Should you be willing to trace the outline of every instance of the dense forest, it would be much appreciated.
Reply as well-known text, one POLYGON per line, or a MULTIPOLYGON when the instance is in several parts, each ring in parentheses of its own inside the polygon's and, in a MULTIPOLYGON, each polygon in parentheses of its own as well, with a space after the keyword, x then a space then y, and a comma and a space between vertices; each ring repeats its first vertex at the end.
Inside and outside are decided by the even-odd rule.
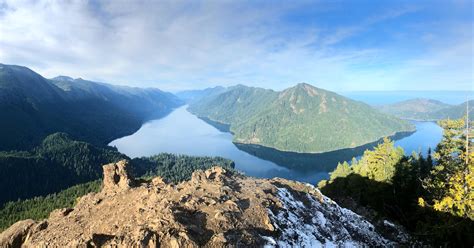
POLYGON ((74 139, 88 142, 98 146, 106 145, 114 139, 133 133, 147 120, 164 116, 184 103, 174 95, 157 89, 145 89, 117 86, 61 76, 53 79, 47 79, 27 68, 20 66, 0 64, 0 141, 0 150, 26 150, 38 145, 47 135, 58 132, 68 133, 74 139))
MULTIPOLYGON (((8 227, 17 221, 30 218, 37 220, 46 218, 53 209, 61 208, 72 207, 76 201, 77 198, 91 192, 97 192, 100 188, 101 180, 96 180, 70 187, 57 193, 52 193, 45 196, 39 196, 24 200, 9 201, 4 204, 0 204, 0 231, 8 227)), ((218 157, 200 157, 181 155, 177 155, 164 153, 149 157, 136 158, 131 161, 133 172, 136 177, 148 178, 156 176, 161 176, 167 181, 175 183, 190 179, 193 171, 198 170, 204 170, 217 165, 232 170, 235 164, 230 160, 218 157)), ((85 163, 93 157, 92 154, 71 154, 70 152, 62 153, 60 148, 66 150, 71 146, 71 142, 66 142, 60 140, 54 145, 57 149, 45 147, 47 153, 59 160, 66 158, 70 155, 74 159, 81 157, 85 159, 81 161, 76 160, 79 165, 88 165, 80 167, 74 167, 77 174, 84 174, 91 173, 89 178, 101 178, 102 172, 102 162, 96 162, 95 166, 91 167, 92 163, 85 163), (96 176, 97 172, 101 176, 96 176), (60 153, 53 153, 57 151, 60 153)), ((109 155, 113 161, 121 157, 115 157, 116 153, 106 154, 94 154, 100 156, 109 155)), ((26 184, 41 188, 42 183, 33 184, 37 179, 26 184)), ((73 160, 65 160, 63 165, 74 165, 73 160)), ((9 189, 16 189, 12 184, 9 189)), ((58 137, 48 137, 51 139, 58 139, 58 137)), ((54 136, 63 136, 63 134, 58 134, 54 136)))
POLYGON ((39 220, 47 218, 52 211, 56 209, 73 207, 78 197, 80 197, 91 192, 98 192, 101 186, 101 180, 96 180, 82 184, 76 185, 56 193, 49 194, 45 196, 39 196, 24 200, 10 201, 0 206, 0 232, 7 228, 14 223, 20 220, 29 219, 39 220))
POLYGON ((472 140, 466 144, 466 122, 462 119, 457 120, 445 120, 438 122, 444 130, 443 138, 436 148, 435 152, 425 158, 417 153, 406 157, 402 148, 394 146, 393 142, 387 138, 373 150, 367 150, 361 158, 339 164, 335 170, 330 174, 330 179, 319 183, 322 192, 342 205, 370 218, 375 222, 387 218, 404 226, 419 239, 438 246, 463 246, 472 247, 474 240, 472 234, 474 230, 474 153, 471 149, 467 155, 467 145, 472 148, 472 140))
POLYGON ((56 192, 74 185, 101 178, 102 174, 102 165, 105 164, 127 158, 128 157, 109 147, 98 147, 85 142, 72 140, 66 133, 56 133, 46 137, 40 145, 29 151, 18 151, 0 152, 0 174, 4 175, 0 181, 0 188, 3 189, 0 195, 0 204, 10 200, 24 199, 56 192))
POLYGON ((299 84, 291 88, 278 92, 271 90, 240 85, 228 88, 227 91, 190 103, 189 109, 193 114, 212 122, 218 122, 230 125, 230 130, 234 135, 234 143, 255 144, 276 149, 282 151, 290 151, 304 153, 318 153, 356 147, 376 141, 385 136, 391 136, 398 132, 409 132, 414 130, 414 126, 408 122, 382 113, 361 102, 355 101, 332 92, 317 88, 307 84, 299 84))
POLYGON ((171 182, 178 183, 178 182, 191 179, 192 172, 198 170, 204 170, 216 165, 229 169, 233 169, 235 166, 234 162, 228 159, 217 157, 210 157, 206 156, 202 157, 183 155, 176 155, 168 153, 163 153, 147 157, 136 158, 132 160, 132 164, 135 171, 135 175, 147 177, 154 176, 160 176, 171 182))

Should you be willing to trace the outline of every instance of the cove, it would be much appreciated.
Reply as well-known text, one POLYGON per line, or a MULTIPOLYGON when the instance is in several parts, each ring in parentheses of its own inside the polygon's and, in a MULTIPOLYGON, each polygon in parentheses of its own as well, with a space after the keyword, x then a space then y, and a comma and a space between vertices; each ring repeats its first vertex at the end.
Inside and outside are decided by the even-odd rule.
MULTIPOLYGON (((131 135, 114 140, 108 145, 115 146, 121 152, 132 158, 157 154, 162 152, 200 156, 218 156, 230 159, 234 161, 237 169, 250 176, 267 178, 280 177, 314 184, 328 177, 328 172, 332 171, 338 163, 361 155, 364 150, 372 148, 377 142, 360 147, 319 154, 307 154, 287 152, 283 152, 273 149, 255 145, 233 144, 231 133, 224 132, 225 128, 217 128, 203 120, 193 115, 186 110, 187 106, 182 106, 163 118, 145 123, 138 131, 131 135)), ((442 136, 442 129, 433 122, 414 122, 417 128, 416 132, 406 137, 394 137, 396 144, 402 146, 408 155, 413 151, 425 154, 430 146, 434 148, 442 136)))

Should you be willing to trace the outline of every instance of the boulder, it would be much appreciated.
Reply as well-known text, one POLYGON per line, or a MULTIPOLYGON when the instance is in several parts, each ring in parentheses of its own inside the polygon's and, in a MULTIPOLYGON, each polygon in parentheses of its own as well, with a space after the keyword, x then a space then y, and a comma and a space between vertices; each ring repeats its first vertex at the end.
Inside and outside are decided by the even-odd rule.
POLYGON ((135 180, 130 174, 129 169, 129 164, 127 160, 122 160, 116 163, 111 163, 103 166, 103 172, 104 176, 103 183, 103 187, 102 192, 118 192, 127 190, 134 186, 135 180))

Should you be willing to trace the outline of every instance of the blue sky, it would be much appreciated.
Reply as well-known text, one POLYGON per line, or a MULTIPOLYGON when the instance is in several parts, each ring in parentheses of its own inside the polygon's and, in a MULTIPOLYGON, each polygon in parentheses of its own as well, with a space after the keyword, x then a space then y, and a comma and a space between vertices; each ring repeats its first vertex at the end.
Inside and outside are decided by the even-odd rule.
POLYGON ((306 82, 325 89, 337 91, 368 90, 473 90, 473 1, 454 0, 433 1, 366 1, 358 0, 336 1, 96 1, 0 1, 0 63, 25 65, 48 77, 63 75, 132 86, 155 87, 173 91, 223 85, 243 84, 280 90, 301 82, 306 82))

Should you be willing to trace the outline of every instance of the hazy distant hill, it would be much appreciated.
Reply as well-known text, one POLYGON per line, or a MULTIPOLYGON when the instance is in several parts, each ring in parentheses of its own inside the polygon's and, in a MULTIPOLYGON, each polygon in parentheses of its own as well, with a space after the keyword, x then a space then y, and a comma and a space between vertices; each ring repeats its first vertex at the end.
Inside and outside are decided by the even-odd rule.
POLYGON ((224 92, 228 89, 227 88, 220 86, 215 86, 217 87, 208 88, 201 90, 188 90, 177 92, 176 95, 177 96, 184 101, 190 103, 195 102, 203 98, 204 97, 208 97, 219 94, 224 92))
MULTIPOLYGON (((458 105, 451 105, 443 103, 439 101, 428 99, 422 99, 418 98, 400 102, 393 104, 380 106, 379 109, 383 112, 402 118, 406 119, 421 120, 426 120, 430 121, 433 120, 448 119, 446 118, 457 119, 463 117, 466 113, 466 102, 458 105)), ((469 104, 469 112, 472 120, 473 111, 474 107, 474 101, 470 99, 469 104)))
POLYGON ((323 152, 358 146, 375 141, 384 136, 392 135, 397 132, 414 130, 413 126, 408 122, 386 115, 361 102, 355 101, 332 92, 317 88, 307 84, 299 84, 294 87, 278 92, 270 90, 239 85, 231 88, 227 91, 212 97, 208 97, 190 105, 189 110, 198 116, 208 118, 213 121, 230 124, 230 129, 234 134, 234 141, 238 143, 251 143, 286 151, 307 152, 323 152))
MULTIPOLYGON (((466 107, 467 102, 457 105, 455 105, 445 109, 439 110, 431 114, 431 118, 439 120, 440 119, 446 119, 448 118, 453 119, 457 119, 462 117, 466 115, 466 107)), ((470 120, 474 120, 474 100, 469 100, 469 114, 470 120)))
POLYGON ((63 76, 48 80, 26 67, 0 64, 0 127, 0 150, 31 148, 49 134, 56 132, 64 132, 70 134, 73 138, 90 142, 96 144, 106 144, 114 139, 131 133, 140 127, 144 121, 165 115, 183 102, 173 95, 156 89, 145 89, 122 87, 76 79, 63 76))

